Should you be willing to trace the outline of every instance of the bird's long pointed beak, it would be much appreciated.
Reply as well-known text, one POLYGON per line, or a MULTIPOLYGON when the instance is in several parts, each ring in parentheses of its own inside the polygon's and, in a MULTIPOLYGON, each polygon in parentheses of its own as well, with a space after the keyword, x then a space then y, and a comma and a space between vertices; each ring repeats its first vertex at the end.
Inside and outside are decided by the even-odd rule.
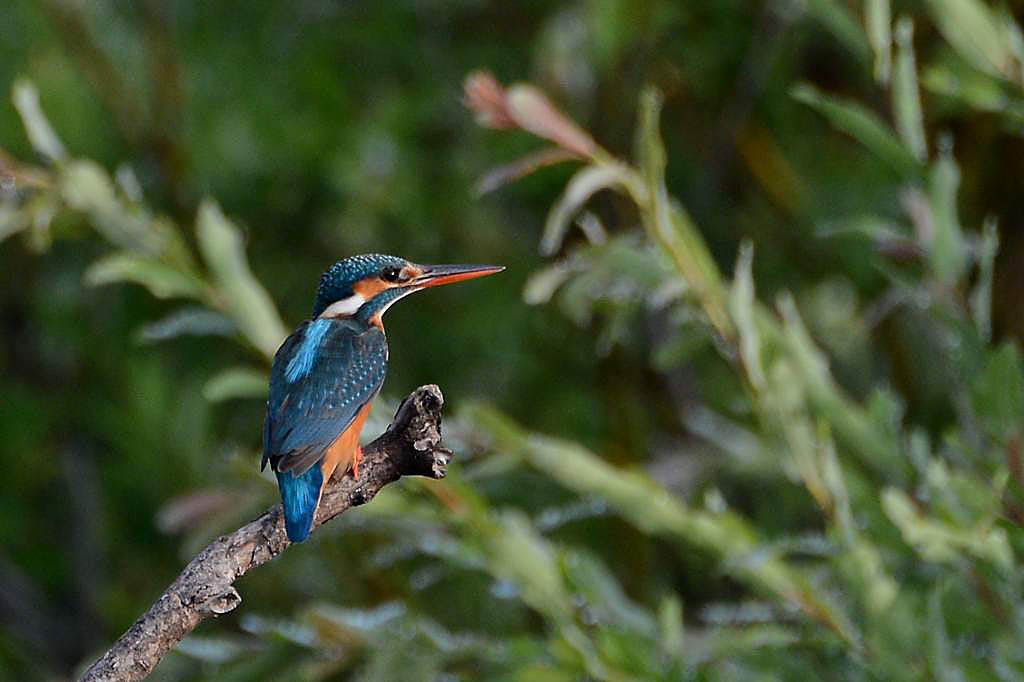
POLYGON ((415 278, 414 285, 420 288, 424 288, 438 286, 495 274, 504 270, 504 266, 484 265, 458 265, 447 264, 443 265, 420 265, 423 271, 421 275, 415 278))

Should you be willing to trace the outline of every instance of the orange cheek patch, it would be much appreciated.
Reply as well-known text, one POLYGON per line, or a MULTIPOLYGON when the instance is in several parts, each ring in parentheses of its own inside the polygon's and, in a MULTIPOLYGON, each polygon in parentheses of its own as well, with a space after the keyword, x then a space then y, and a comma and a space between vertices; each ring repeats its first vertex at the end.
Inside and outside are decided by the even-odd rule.
POLYGON ((374 277, 356 282, 353 286, 353 291, 363 297, 367 302, 379 293, 384 290, 392 286, 378 278, 374 277))

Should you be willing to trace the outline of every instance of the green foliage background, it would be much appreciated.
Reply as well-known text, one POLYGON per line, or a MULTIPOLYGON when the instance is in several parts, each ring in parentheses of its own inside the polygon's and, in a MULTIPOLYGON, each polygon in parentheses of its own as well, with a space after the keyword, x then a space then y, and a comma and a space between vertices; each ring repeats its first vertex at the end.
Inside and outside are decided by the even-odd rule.
POLYGON ((978 0, 749 2, 583 1, 574 3, 88 2, 13 0, 0 16, 0 81, 12 94, 0 107, 0 463, 0 676, 11 679, 71 678, 135 619, 202 544, 274 503, 277 489, 256 468, 267 360, 285 332, 307 315, 318 274, 340 256, 380 250, 423 262, 499 262, 510 268, 501 276, 412 298, 388 313, 392 370, 367 432, 383 429, 396 400, 420 383, 439 382, 449 399, 446 436, 459 462, 445 482, 403 481, 240 582, 241 607, 201 628, 162 662, 153 679, 564 680, 902 679, 1011 680, 1024 678, 1022 375, 1020 352, 1024 44, 1018 4, 991 6, 978 0), (601 145, 480 197, 473 188, 489 169, 581 132, 566 118, 541 127, 544 91, 601 145), (527 85, 505 90, 518 132, 482 129, 462 104, 462 78, 478 66, 527 85))

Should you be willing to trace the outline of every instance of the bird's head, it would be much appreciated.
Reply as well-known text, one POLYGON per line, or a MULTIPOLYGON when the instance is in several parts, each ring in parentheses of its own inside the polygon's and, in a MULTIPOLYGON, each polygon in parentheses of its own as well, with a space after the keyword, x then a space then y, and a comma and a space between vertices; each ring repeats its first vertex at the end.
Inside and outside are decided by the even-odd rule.
POLYGON ((379 323, 380 317, 392 303, 411 293, 426 288, 494 274, 503 270, 503 266, 479 265, 419 265, 399 257, 377 254, 367 254, 348 257, 334 264, 321 276, 313 309, 313 317, 356 317, 364 321, 379 323))

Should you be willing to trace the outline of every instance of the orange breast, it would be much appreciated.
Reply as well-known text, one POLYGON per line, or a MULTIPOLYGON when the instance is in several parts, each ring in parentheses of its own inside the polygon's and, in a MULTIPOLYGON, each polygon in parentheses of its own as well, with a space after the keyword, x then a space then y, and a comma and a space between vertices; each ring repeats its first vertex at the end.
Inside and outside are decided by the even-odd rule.
POLYGON ((359 443, 359 437, 366 418, 370 410, 369 402, 360 409, 350 426, 328 447, 321 465, 323 476, 323 485, 325 486, 334 472, 340 468, 340 472, 344 473, 352 461, 359 443))

